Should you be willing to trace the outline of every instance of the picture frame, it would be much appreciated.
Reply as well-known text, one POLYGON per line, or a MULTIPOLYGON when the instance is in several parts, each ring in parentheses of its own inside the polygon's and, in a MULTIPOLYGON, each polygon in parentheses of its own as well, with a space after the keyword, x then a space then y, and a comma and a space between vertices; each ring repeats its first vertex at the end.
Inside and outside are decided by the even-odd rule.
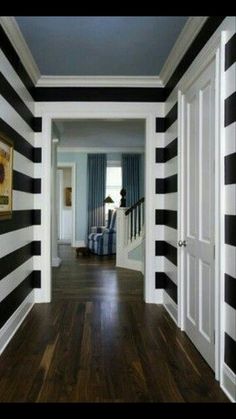
POLYGON ((0 220, 10 219, 12 216, 12 200, 13 178, 13 142, 2 133, 0 131, 0 220))
POLYGON ((72 206, 72 188, 70 187, 66 187, 65 190, 65 206, 70 206, 68 207, 72 206))

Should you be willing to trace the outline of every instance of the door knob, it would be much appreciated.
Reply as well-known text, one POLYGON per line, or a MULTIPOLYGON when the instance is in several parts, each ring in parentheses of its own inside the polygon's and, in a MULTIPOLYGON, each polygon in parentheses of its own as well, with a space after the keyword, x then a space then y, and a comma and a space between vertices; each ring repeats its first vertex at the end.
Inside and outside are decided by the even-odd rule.
POLYGON ((178 242, 178 246, 180 247, 184 246, 185 248, 187 245, 187 244, 185 240, 184 241, 180 240, 178 242))

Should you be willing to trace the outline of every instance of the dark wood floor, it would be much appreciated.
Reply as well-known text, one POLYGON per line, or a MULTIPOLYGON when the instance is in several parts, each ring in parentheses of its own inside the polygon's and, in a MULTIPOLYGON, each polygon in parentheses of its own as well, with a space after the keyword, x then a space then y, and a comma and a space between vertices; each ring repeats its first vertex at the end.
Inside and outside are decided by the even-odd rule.
POLYGON ((213 373, 186 336, 176 326, 163 307, 144 304, 142 300, 142 278, 140 274, 130 270, 116 269, 114 265, 114 258, 82 257, 76 259, 69 246, 61 246, 63 262, 60 268, 54 269, 53 278, 53 300, 51 304, 39 304, 34 307, 0 358, 0 402, 11 402, 228 402, 215 379, 213 373))

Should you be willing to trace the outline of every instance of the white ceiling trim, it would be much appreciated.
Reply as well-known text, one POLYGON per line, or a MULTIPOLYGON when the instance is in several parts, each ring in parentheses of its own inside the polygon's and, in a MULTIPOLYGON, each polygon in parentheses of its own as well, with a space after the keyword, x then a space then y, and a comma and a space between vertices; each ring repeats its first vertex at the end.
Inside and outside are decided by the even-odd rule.
POLYGON ((68 147, 58 146, 57 151, 63 153, 61 152, 86 153, 116 153, 114 152, 123 153, 144 153, 144 147, 82 147, 76 146, 78 147, 74 147, 66 146, 68 147))
POLYGON ((14 17, 8 16, 6 17, 0 16, 0 22, 3 28, 10 40, 13 46, 21 59, 24 67, 35 85, 40 77, 40 72, 36 63, 27 44, 21 31, 14 17))
POLYGON ((38 87, 163 87, 162 82, 158 76, 49 76, 45 75, 40 77, 36 85, 38 87))
POLYGON ((174 45, 162 68, 159 76, 164 86, 165 86, 179 63, 195 38, 206 21, 209 16, 197 17, 189 17, 183 28, 174 45))

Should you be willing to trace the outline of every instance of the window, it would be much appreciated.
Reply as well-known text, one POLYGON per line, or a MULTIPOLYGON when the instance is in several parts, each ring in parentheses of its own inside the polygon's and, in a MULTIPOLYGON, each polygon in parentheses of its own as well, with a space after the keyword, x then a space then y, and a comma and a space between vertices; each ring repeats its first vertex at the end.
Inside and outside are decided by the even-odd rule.
POLYGON ((120 206, 120 200, 121 198, 120 191, 122 188, 122 175, 121 166, 115 166, 117 167, 109 166, 107 168, 106 177, 106 197, 109 196, 113 199, 114 203, 108 204, 105 205, 106 219, 107 219, 108 210, 120 206))

